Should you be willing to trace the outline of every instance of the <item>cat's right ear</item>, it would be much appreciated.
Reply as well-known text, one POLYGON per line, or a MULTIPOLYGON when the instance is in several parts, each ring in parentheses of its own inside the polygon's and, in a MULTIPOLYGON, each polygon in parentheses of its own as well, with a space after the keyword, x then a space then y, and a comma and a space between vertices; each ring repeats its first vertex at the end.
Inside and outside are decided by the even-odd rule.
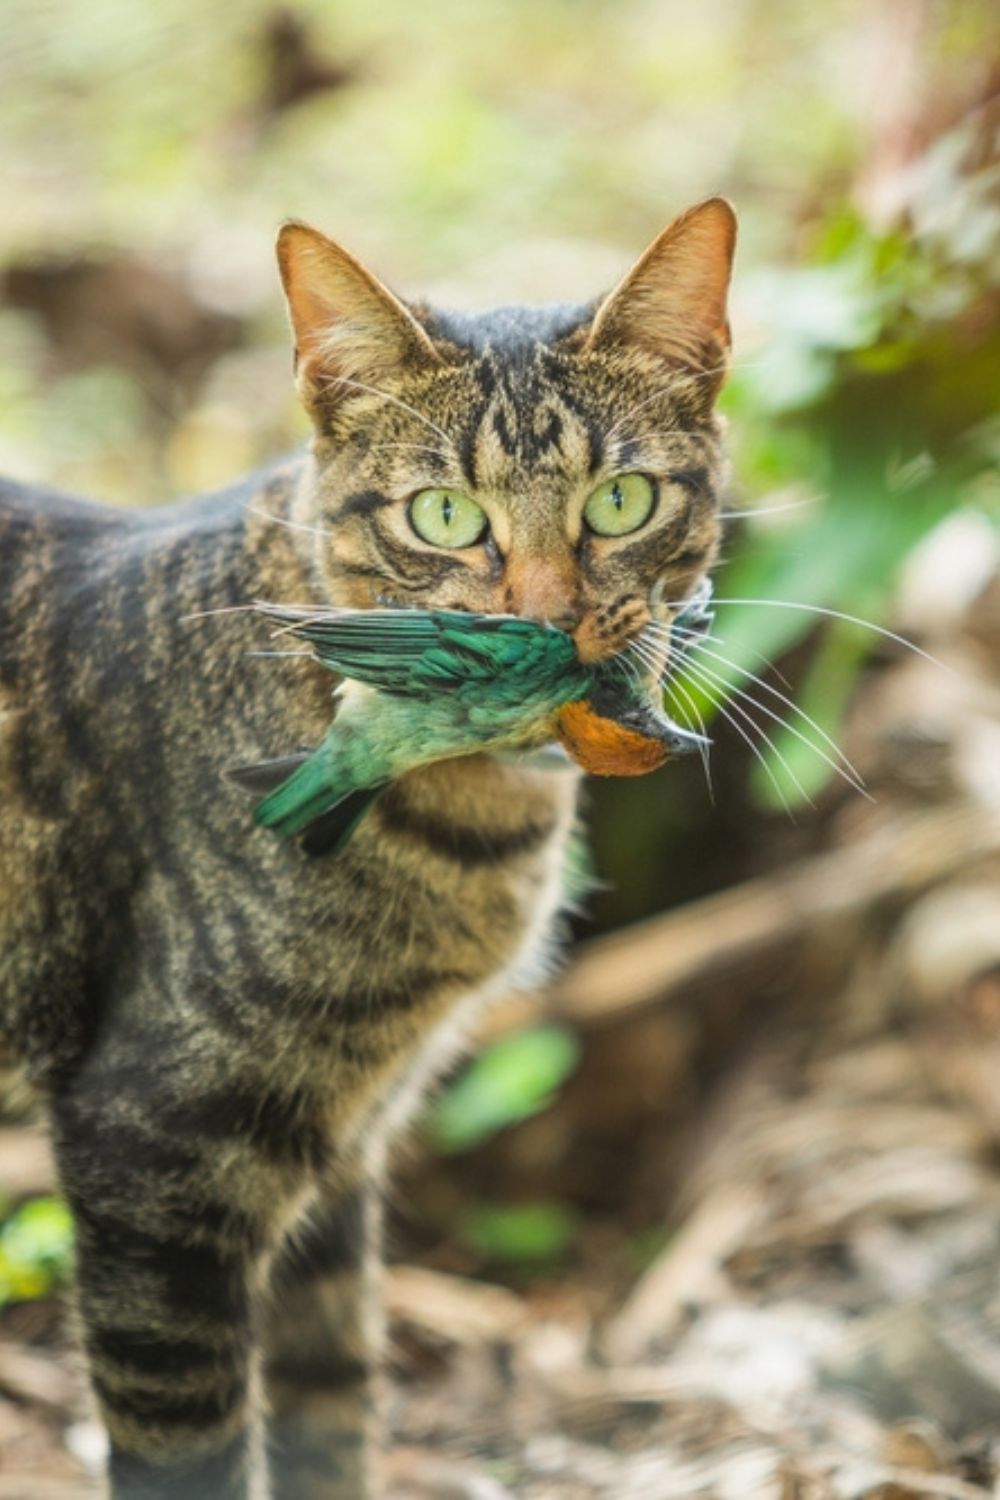
POLYGON ((295 340, 295 372, 301 398, 317 421, 343 396, 359 386, 378 386, 387 375, 405 368, 441 365, 441 356, 424 328, 406 306, 352 255, 320 232, 298 221, 284 223, 278 235, 277 254, 295 340))
POLYGON ((726 308, 737 230, 736 212, 724 198, 713 197, 682 213, 663 231, 597 309, 586 341, 589 348, 638 346, 668 363, 706 377, 711 392, 722 382, 731 342, 726 308))

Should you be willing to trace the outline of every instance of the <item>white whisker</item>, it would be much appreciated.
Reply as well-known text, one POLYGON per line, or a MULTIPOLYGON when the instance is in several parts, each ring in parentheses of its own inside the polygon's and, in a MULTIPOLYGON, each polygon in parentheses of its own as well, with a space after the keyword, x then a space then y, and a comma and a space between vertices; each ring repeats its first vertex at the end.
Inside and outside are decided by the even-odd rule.
POLYGON ((662 680, 667 663, 666 658, 656 651, 647 643, 642 641, 641 636, 632 642, 632 648, 648 669, 655 677, 658 682, 662 680))
MULTIPOLYGON (((747 711, 733 701, 732 695, 726 700, 731 708, 753 726, 772 753, 780 763, 804 800, 815 808, 815 803, 773 739, 752 717, 747 711)), ((685 662, 685 669, 696 681, 700 679, 702 687, 711 694, 716 687, 727 688, 725 682, 702 664, 694 664, 689 660, 685 662)), ((780 718, 747 694, 736 688, 735 693, 784 728, 789 728, 780 718)), ((805 741, 812 749, 811 742, 805 741)))
MULTIPOLYGON (((794 817, 784 792, 765 756, 743 728, 732 716, 722 702, 713 698, 717 710, 721 715, 736 731, 748 746, 765 771, 783 804, 787 814, 794 822, 794 817)), ((697 686, 697 682, 690 670, 690 664, 686 661, 681 664, 681 671, 675 674, 671 680, 676 685, 680 683, 683 673, 687 673, 697 686)), ((762 733, 759 726, 742 710, 732 704, 734 711, 739 713, 758 733, 762 733)), ((706 688, 703 682, 700 687, 706 688)))
POLYGON ((797 728, 744 690, 731 685, 715 670, 699 661, 698 668, 715 685, 747 702, 805 745, 849 785, 868 800, 874 801, 859 774, 851 766, 851 775, 797 728))
POLYGON ((817 504, 820 496, 809 496, 798 500, 760 507, 738 507, 731 510, 720 510, 718 514, 720 519, 738 519, 777 514, 800 509, 817 504))
MULTIPOLYGON (((762 678, 735 663, 723 654, 712 650, 703 639, 691 642, 689 649, 698 649, 723 665, 739 673, 741 678, 747 678, 777 699, 801 718, 817 733, 841 761, 854 778, 859 790, 864 789, 864 778, 845 753, 826 731, 790 697, 768 683, 762 678)), ((793 726, 787 725, 788 729, 795 733, 793 726)))
POLYGON ((637 693, 641 696, 644 686, 641 673, 638 666, 630 658, 630 653, 636 643, 632 642, 626 650, 620 657, 621 663, 628 673, 633 686, 637 693))
POLYGON ((711 744, 704 718, 693 698, 683 683, 676 678, 667 678, 663 685, 664 691, 676 707, 675 691, 681 694, 688 714, 692 715, 703 738, 703 742, 698 748, 710 801, 714 807, 715 803, 714 783, 712 779, 710 758, 711 744))
MULTIPOLYGON (((729 707, 754 729, 773 756, 778 761, 804 801, 815 808, 814 801, 770 735, 753 717, 749 712, 730 698, 726 700, 729 707)), ((702 673, 702 669, 697 665, 689 662, 685 664, 688 674, 696 684, 700 680, 701 687, 711 695, 714 686, 702 673)), ((787 799, 766 759, 761 759, 772 782, 782 799, 786 810, 790 812, 787 799)), ((722 711, 721 701, 715 700, 717 708, 722 711)))
POLYGON ((320 624, 332 618, 336 618, 340 612, 334 607, 322 607, 298 605, 276 605, 258 600, 253 607, 265 618, 293 616, 291 620, 286 619, 272 631, 272 640, 291 633, 303 625, 320 624))
POLYGON ((292 634, 304 624, 318 624, 323 623, 325 616, 317 616, 312 619, 305 618, 280 626, 274 628, 271 633, 271 639, 279 639, 290 634, 292 634))
MULTIPOLYGON (((655 402, 677 390, 677 382, 659 388, 641 401, 632 406, 615 421, 605 434, 605 441, 610 440, 631 417, 655 402)), ((751 367, 747 362, 732 362, 727 359, 711 367, 695 370, 687 370, 684 374, 699 379, 712 378, 733 369, 751 367)), ((704 436, 704 431, 692 430, 683 431, 678 429, 665 431, 664 436, 704 436)))
MULTIPOLYGON (((869 630, 915 653, 943 671, 957 677, 958 673, 909 639, 871 621, 846 612, 827 607, 792 601, 713 597, 712 608, 722 605, 768 607, 775 608, 796 609, 822 617, 837 619, 869 630)), ((667 608, 683 608, 685 600, 663 604, 667 608)))
MULTIPOLYGON (((643 634, 655 633, 669 640, 675 635, 685 642, 692 643, 696 641, 710 641, 720 645, 728 644, 727 638, 720 637, 710 630, 692 630, 678 624, 676 620, 670 626, 655 622, 645 627, 643 634)), ((762 652, 752 648, 751 655, 756 661, 774 673, 778 679, 788 690, 792 692, 792 684, 782 670, 762 652)))
POLYGON ((669 654, 667 650, 658 646, 651 642, 645 641, 641 633, 632 643, 637 652, 656 675, 661 677, 668 662, 669 654))
POLYGON ((655 621, 649 623, 644 629, 644 634, 657 634, 663 636, 669 641, 675 633, 690 639, 713 639, 718 645, 727 644, 726 639, 718 636, 709 630, 701 629, 694 629, 680 624, 676 620, 670 625, 655 621))
POLYGON ((714 792, 709 759, 710 743, 704 719, 697 707, 682 685, 671 679, 663 680, 664 661, 659 653, 651 654, 648 644, 643 641, 641 635, 630 643, 625 654, 634 651, 639 658, 655 675, 660 691, 668 693, 672 700, 676 703, 671 690, 672 684, 684 693, 689 709, 696 719, 704 741, 698 748, 710 799, 714 805, 714 792))
POLYGON ((249 505, 247 511, 287 529, 302 532, 320 537, 331 537, 335 534, 330 530, 292 521, 269 512, 255 505, 249 505))
POLYGON ((410 414, 436 433, 451 447, 452 441, 447 432, 407 402, 383 390, 344 376, 330 376, 323 383, 327 385, 342 385, 357 389, 385 400, 410 414))
MULTIPOLYGON (((662 386, 645 398, 631 407, 617 419, 606 432, 604 436, 606 442, 612 439, 629 419, 655 402, 663 398, 676 390, 676 384, 662 386)), ((669 429, 664 432, 663 436, 705 436, 704 430, 692 429, 669 429)))
POLYGON ((257 650, 249 651, 243 654, 256 658, 283 658, 296 657, 300 658, 307 657, 315 660, 315 653, 311 650, 288 650, 284 651, 270 650, 257 650))
POLYGON ((253 603, 244 605, 220 607, 192 612, 179 617, 180 623, 184 623, 224 615, 239 613, 252 612, 256 607, 253 603))
POLYGON ((370 452, 382 452, 394 450, 405 450, 421 452, 431 454, 446 462, 451 460, 454 455, 448 453, 443 449, 430 445, 399 441, 374 444, 370 452))
POLYGON ((252 608, 265 615, 285 614, 294 614, 299 620, 312 622, 340 616, 345 611, 334 605, 322 606, 314 603, 276 602, 258 599, 253 601, 252 608))
POLYGON ((660 678, 667 663, 666 656, 649 644, 648 640, 644 640, 638 635, 630 646, 639 658, 660 678))

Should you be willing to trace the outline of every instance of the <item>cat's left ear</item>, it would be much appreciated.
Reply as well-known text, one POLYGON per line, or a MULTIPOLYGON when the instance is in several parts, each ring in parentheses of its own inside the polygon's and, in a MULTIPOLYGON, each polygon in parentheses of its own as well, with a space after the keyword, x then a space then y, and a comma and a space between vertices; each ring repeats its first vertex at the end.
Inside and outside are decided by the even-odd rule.
POLYGON ((727 200, 716 196, 686 211, 670 223, 599 306, 588 334, 587 348, 634 345, 707 377, 712 390, 722 383, 730 342, 727 301, 737 229, 736 213, 727 200))
POLYGON ((404 369, 439 366, 443 360, 426 331, 407 307, 350 253, 312 227, 295 221, 284 224, 278 236, 277 253, 295 339, 295 363, 297 383, 306 408, 317 418, 357 384, 376 385, 387 375, 404 369))

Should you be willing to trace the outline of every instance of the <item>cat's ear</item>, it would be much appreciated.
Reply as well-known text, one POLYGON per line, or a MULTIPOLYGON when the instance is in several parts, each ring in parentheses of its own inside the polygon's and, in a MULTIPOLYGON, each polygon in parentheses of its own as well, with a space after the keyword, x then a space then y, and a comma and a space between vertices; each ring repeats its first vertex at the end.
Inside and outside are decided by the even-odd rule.
POLYGON ((722 197, 713 197, 681 214, 668 225, 598 307, 588 335, 587 348, 638 345, 672 363, 688 367, 721 383, 730 343, 726 304, 736 238, 737 220, 732 206, 722 197))
POLYGON ((295 221, 282 225, 277 242, 277 255, 295 339, 295 367, 298 386, 305 404, 316 416, 350 391, 352 382, 376 386, 390 372, 442 364, 441 357, 426 331, 404 304, 353 256, 314 228, 295 221))

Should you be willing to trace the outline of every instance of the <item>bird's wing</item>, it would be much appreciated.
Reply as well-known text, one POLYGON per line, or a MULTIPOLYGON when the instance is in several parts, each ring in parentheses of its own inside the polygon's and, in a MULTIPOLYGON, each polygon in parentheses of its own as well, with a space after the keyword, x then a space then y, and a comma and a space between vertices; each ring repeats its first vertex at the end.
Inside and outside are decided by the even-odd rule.
POLYGON ((310 643, 323 664, 342 675, 386 691, 416 697, 459 690, 471 683, 485 684, 502 678, 506 687, 531 686, 557 680, 561 674, 579 665, 572 640, 562 631, 540 623, 509 616, 480 615, 454 611, 402 610, 342 611, 303 617, 268 611, 296 635, 310 643))
POLYGON ((579 666, 575 645, 567 633, 543 623, 515 617, 436 612, 441 635, 438 644, 422 656, 415 676, 429 691, 460 690, 468 685, 498 683, 509 696, 543 690, 579 666))

